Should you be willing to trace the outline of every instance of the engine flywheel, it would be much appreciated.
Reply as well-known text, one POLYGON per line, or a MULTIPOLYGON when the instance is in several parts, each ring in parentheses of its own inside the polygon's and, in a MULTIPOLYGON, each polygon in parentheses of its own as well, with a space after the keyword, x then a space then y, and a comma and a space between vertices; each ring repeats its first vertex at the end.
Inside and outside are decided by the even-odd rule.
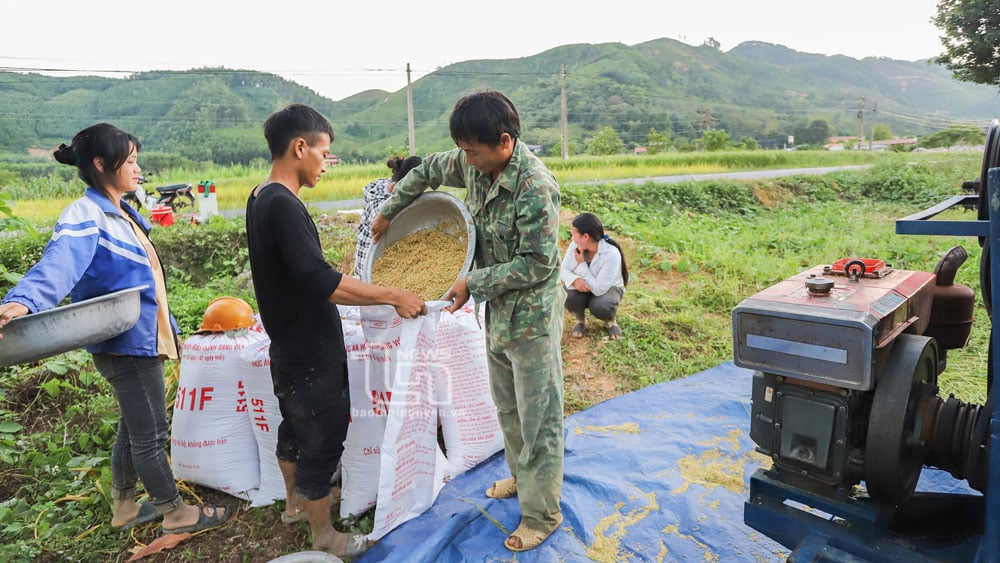
POLYGON ((924 461, 926 445, 922 437, 924 430, 923 403, 937 395, 936 368, 938 361, 938 349, 935 339, 902 333, 895 340, 884 370, 877 382, 869 419, 865 455, 864 474, 869 496, 887 505, 898 506, 906 502, 913 493, 924 461))

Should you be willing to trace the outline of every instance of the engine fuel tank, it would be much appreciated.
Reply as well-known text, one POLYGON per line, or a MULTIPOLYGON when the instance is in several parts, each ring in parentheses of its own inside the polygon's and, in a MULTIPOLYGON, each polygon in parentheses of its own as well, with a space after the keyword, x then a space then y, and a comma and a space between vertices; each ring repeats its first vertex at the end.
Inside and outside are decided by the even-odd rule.
MULTIPOLYGON (((875 384, 874 363, 875 350, 888 346, 901 332, 922 334, 929 323, 936 275, 928 272, 897 270, 885 266, 860 270, 851 275, 830 266, 817 266, 787 279, 744 300, 733 310, 734 364, 744 368, 861 391, 871 390, 875 384)), ((879 260, 864 259, 869 266, 879 260)))

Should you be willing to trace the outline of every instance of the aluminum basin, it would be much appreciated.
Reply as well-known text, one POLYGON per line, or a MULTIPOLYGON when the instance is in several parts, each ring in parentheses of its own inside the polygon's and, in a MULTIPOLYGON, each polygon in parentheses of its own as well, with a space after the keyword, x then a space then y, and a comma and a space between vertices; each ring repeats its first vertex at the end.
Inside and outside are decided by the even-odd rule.
MULTIPOLYGON (((472 217, 463 201, 448 193, 437 191, 427 191, 418 196, 392 219, 388 228, 379 241, 372 246, 361 271, 361 280, 370 283, 374 264, 383 251, 399 240, 415 232, 435 229, 444 223, 446 231, 452 227, 465 234, 467 243, 465 260, 460 271, 455 272, 455 281, 465 275, 471 269, 475 251, 476 233, 472 217)), ((434 256, 428 256, 427 260, 434 260, 434 256)))
POLYGON ((15 318, 0 330, 4 337, 0 341, 0 366, 9 366, 31 362, 110 339, 130 329, 137 321, 140 311, 140 292, 148 286, 137 286, 37 313, 15 318))

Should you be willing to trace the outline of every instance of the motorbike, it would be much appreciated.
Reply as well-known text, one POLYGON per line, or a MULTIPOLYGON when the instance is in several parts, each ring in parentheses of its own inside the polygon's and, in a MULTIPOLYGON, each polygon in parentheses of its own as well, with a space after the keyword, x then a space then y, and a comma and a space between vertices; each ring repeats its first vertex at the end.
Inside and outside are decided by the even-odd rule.
POLYGON ((192 191, 192 185, 188 183, 178 183, 155 187, 156 194, 144 188, 144 184, 148 181, 144 176, 140 176, 139 185, 135 191, 124 195, 123 199, 138 210, 144 206, 148 209, 160 206, 169 206, 176 213, 189 206, 193 206, 195 201, 192 191))

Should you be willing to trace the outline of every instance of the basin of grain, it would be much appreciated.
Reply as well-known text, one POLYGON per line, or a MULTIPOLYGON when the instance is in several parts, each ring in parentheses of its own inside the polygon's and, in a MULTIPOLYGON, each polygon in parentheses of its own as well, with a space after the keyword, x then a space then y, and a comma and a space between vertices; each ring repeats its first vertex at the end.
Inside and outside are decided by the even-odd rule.
POLYGON ((361 271, 361 280, 378 285, 402 288, 415 292, 426 300, 441 299, 455 281, 466 274, 472 266, 475 244, 475 228, 465 204, 455 196, 444 192, 432 191, 423 193, 393 218, 385 234, 373 246, 361 271))

